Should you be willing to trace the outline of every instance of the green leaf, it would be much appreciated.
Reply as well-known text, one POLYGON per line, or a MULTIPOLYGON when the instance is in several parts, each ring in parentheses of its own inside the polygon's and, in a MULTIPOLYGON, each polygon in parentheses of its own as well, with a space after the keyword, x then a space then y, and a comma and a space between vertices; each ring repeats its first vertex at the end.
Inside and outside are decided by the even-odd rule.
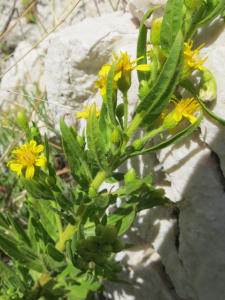
POLYGON ((31 247, 31 242, 23 228, 18 222, 17 220, 13 218, 9 212, 7 212, 7 216, 11 224, 13 229, 16 233, 18 237, 19 240, 24 242, 25 243, 30 247, 31 247))
MULTIPOLYGON (((144 16, 140 24, 138 40, 137 45, 137 58, 144 56, 143 58, 138 61, 137 60, 137 65, 146 64, 147 64, 146 52, 147 38, 147 29, 144 23, 151 15, 155 9, 160 8, 160 6, 156 6, 152 8, 144 15, 144 16)), ((143 80, 147 81, 149 76, 150 72, 137 71, 139 83, 142 79, 143 80)))
POLYGON ((107 226, 107 215, 105 214, 102 219, 101 222, 101 224, 105 226, 106 224, 107 226))
POLYGON ((57 202, 61 208, 67 212, 70 211, 70 210, 73 205, 74 204, 65 197, 67 196, 64 196, 64 194, 58 192, 54 192, 54 195, 57 202))
POLYGON ((122 173, 117 172, 113 173, 111 177, 107 177, 105 181, 106 183, 110 183, 110 184, 119 182, 123 180, 124 180, 124 175, 126 174, 122 173))
POLYGON ((168 57, 172 48, 174 42, 178 33, 181 28, 183 19, 183 9, 184 1, 182 0, 168 0, 166 6, 164 13, 161 30, 160 35, 160 40, 161 48, 164 54, 164 55, 168 57))
POLYGON ((22 246, 18 245, 18 248, 20 252, 21 253, 28 259, 33 261, 37 259, 38 257, 34 251, 32 249, 25 246, 22 246))
POLYGON ((151 148, 141 151, 133 152, 130 156, 142 155, 145 154, 157 151, 167 147, 182 139, 193 132, 199 125, 202 119, 203 114, 201 112, 201 114, 198 118, 195 123, 192 124, 184 130, 175 135, 169 139, 151 148))
POLYGON ((142 180, 137 180, 139 179, 135 180, 134 180, 126 183, 125 186, 126 190, 126 194, 127 196, 135 192, 137 192, 137 190, 143 186, 143 184, 142 180))
POLYGON ((137 244, 131 244, 125 243, 125 249, 128 249, 133 247, 137 244))
POLYGON ((51 244, 48 244, 47 247, 47 254, 52 257, 55 261, 61 262, 65 260, 65 256, 62 252, 55 248, 55 246, 51 244))
POLYGON ((107 133, 107 131, 108 123, 106 122, 107 114, 107 106, 103 103, 105 102, 103 102, 101 107, 99 119, 99 126, 103 139, 103 140, 105 147, 106 151, 108 150, 107 148, 109 141, 109 137, 107 133))
POLYGON ((54 271, 62 272, 66 267, 67 266, 65 262, 64 261, 62 262, 58 262, 56 261, 51 257, 47 254, 45 253, 43 253, 41 257, 42 260, 45 267, 49 272, 54 271))
POLYGON ((34 202, 34 207, 38 212, 39 213, 41 218, 41 222, 45 229, 48 233, 49 235, 55 242, 58 241, 59 235, 58 231, 57 230, 58 228, 55 216, 55 213, 49 208, 45 206, 38 200, 37 200, 35 201, 34 202))
POLYGON ((153 87, 137 107, 136 111, 139 113, 142 111, 150 112, 146 115, 145 119, 152 119, 151 122, 154 121, 163 110, 167 104, 179 80, 180 74, 183 64, 183 52, 182 54, 183 46, 183 37, 181 31, 179 31, 170 54, 166 62, 162 71, 159 76, 157 81, 153 87))
POLYGON ((36 181, 33 179, 26 179, 25 177, 21 176, 20 179, 22 183, 27 191, 32 197, 36 199, 52 200, 55 198, 51 189, 45 185, 36 181))
POLYGON ((119 62, 119 60, 118 60, 114 62, 110 70, 107 78, 106 91, 107 106, 109 114, 109 115, 111 122, 112 125, 116 125, 115 116, 115 114, 113 106, 113 90, 114 74, 117 66, 119 62))
POLYGON ((0 214, 0 226, 6 229, 7 229, 9 228, 9 224, 7 220, 7 218, 6 220, 1 212, 0 214))
POLYGON ((65 122, 61 117, 60 119, 60 127, 62 134, 63 139, 64 139, 73 155, 75 156, 75 158, 79 159, 85 171, 88 181, 91 181, 92 179, 91 173, 87 163, 86 160, 86 156, 84 150, 82 149, 81 148, 78 143, 74 138, 73 134, 70 131, 65 122))
POLYGON ((185 80, 179 83, 179 85, 188 90, 197 100, 205 112, 213 119, 220 124, 224 126, 225 126, 225 120, 215 115, 212 111, 208 109, 204 103, 199 99, 197 92, 192 82, 188 79, 185 80))
POLYGON ((36 230, 36 234, 39 242, 39 239, 43 240, 45 246, 49 243, 50 243, 54 244, 54 240, 49 235, 40 221, 38 221, 33 218, 31 220, 33 226, 36 230))
POLYGON ((46 133, 44 135, 44 140, 45 152, 45 156, 47 159, 48 162, 49 160, 49 148, 48 139, 46 133))
POLYGON ((213 20, 224 10, 225 6, 225 0, 221 0, 217 5, 213 11, 206 17, 197 24, 198 26, 199 27, 204 25, 209 22, 213 20))
POLYGON ((13 267, 9 267, 7 264, 0 260, 0 277, 2 278, 7 277, 16 276, 16 274, 12 268, 13 267))
POLYGON ((87 127, 86 131, 87 137, 88 147, 90 151, 91 158, 95 161, 96 161, 100 169, 107 170, 108 172, 109 168, 109 167, 106 161, 105 155, 106 153, 105 147, 99 125, 96 115, 96 105, 97 104, 93 103, 90 109, 90 110, 87 122, 87 127))

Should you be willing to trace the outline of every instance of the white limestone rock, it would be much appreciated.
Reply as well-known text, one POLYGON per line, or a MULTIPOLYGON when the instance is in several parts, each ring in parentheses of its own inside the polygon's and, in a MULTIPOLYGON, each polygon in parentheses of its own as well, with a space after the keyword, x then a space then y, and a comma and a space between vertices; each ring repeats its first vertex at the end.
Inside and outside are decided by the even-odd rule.
MULTIPOLYGON (((58 128, 59 117, 69 112, 70 116, 65 119, 68 125, 74 124, 74 118, 77 112, 82 110, 82 105, 86 105, 95 102, 100 106, 102 102, 102 98, 98 93, 94 93, 93 89, 95 85, 93 81, 97 79, 99 71, 104 63, 110 60, 112 51, 116 51, 119 55, 119 51, 127 51, 135 60, 136 56, 136 44, 138 33, 138 25, 133 19, 132 15, 128 13, 116 12, 116 13, 105 15, 99 18, 91 19, 86 19, 80 23, 65 29, 59 33, 50 35, 51 40, 46 59, 46 89, 50 103, 53 101, 61 105, 65 106, 65 108, 54 106, 50 104, 55 119, 56 127, 58 128)), ((137 104, 137 96, 138 84, 136 72, 133 72, 132 77, 133 83, 128 95, 130 104, 133 106, 137 104)), ((82 127, 85 125, 85 120, 79 120, 76 125, 82 127)))
POLYGON ((143 1, 137 0, 131 0, 128 2, 128 6, 129 10, 134 17, 138 18, 139 21, 141 21, 145 14, 148 10, 155 6, 160 6, 160 8, 156 9, 148 20, 145 21, 146 26, 149 28, 151 27, 151 24, 154 18, 157 18, 162 17, 164 12, 167 0, 141 0, 143 1))

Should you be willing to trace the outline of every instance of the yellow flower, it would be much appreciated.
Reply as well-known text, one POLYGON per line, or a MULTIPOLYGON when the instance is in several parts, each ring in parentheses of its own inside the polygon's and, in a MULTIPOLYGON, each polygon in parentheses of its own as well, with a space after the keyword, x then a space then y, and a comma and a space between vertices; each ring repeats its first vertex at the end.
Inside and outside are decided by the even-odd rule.
POLYGON ((33 165, 40 166, 44 166, 47 162, 47 158, 38 154, 44 150, 44 146, 42 145, 36 145, 36 141, 32 140, 31 140, 29 145, 27 141, 26 142, 26 143, 20 147, 19 144, 17 148, 12 151, 13 157, 16 160, 10 161, 7 165, 7 167, 11 166, 10 167, 12 171, 16 171, 18 176, 19 175, 21 174, 21 170, 25 168, 26 170, 26 178, 33 178, 35 169, 33 165))
MULTIPOLYGON (((77 112, 77 115, 80 116, 74 119, 75 120, 80 119, 82 118, 87 119, 89 115, 90 109, 90 105, 86 106, 82 106, 84 110, 84 112, 77 112)), ((96 113, 96 117, 99 117, 100 113, 100 110, 97 109, 96 113)))
MULTIPOLYGON (((121 52, 120 56, 120 60, 117 66, 115 71, 115 75, 114 80, 117 81, 121 78, 123 72, 126 71, 138 70, 143 71, 150 71, 150 66, 147 64, 145 64, 134 66, 133 65, 135 62, 143 58, 144 56, 141 57, 132 61, 130 60, 131 56, 130 56, 126 53, 128 52, 124 53, 121 52)), ((119 58, 115 52, 111 53, 113 54, 114 58, 111 59, 111 64, 107 62, 102 68, 99 73, 99 76, 101 76, 108 73, 114 62, 119 59, 119 58)))
POLYGON ((181 73, 181 79, 179 80, 183 80, 192 74, 196 69, 201 69, 199 70, 203 71, 203 67, 202 66, 208 57, 207 57, 203 60, 201 60, 201 58, 199 54, 199 49, 205 45, 203 44, 196 49, 195 50, 191 50, 191 49, 193 45, 193 41, 190 41, 190 38, 187 43, 184 43, 185 47, 184 52, 184 64, 183 69, 181 73))
POLYGON ((180 101, 174 96, 173 95, 173 99, 169 100, 175 104, 175 109, 171 112, 173 112, 173 116, 172 116, 174 121, 179 122, 182 120, 182 116, 183 117, 187 118, 192 124, 198 119, 194 115, 196 112, 201 110, 201 107, 197 101, 193 98, 181 99, 180 101))
MULTIPOLYGON (((106 74, 101 76, 100 75, 99 79, 94 81, 96 84, 94 88, 94 92, 96 88, 100 88, 100 90, 99 94, 103 96, 106 94, 106 86, 108 75, 106 74)), ((115 81, 113 83, 113 88, 116 89, 117 87, 115 81)))

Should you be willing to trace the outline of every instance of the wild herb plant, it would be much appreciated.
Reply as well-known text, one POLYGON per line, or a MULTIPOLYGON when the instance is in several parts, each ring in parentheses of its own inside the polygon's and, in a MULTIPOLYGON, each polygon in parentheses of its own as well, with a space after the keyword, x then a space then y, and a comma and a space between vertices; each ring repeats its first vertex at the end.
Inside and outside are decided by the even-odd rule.
POLYGON ((117 171, 120 166, 129 159, 159 150, 173 144, 193 132, 199 126, 204 112, 224 126, 225 121, 213 114, 201 100, 216 99, 216 84, 213 75, 203 65, 207 58, 201 59, 198 49, 193 49, 193 39, 198 28, 211 21, 224 10, 224 1, 168 0, 163 19, 154 19, 150 34, 151 46, 147 47, 147 38, 148 30, 144 23, 158 7, 154 7, 148 11, 141 22, 137 44, 137 58, 133 62, 127 53, 114 54, 110 63, 106 63, 99 72, 99 77, 95 82, 103 101, 99 112, 95 103, 78 113, 78 118, 84 118, 88 121, 83 136, 78 135, 75 126, 68 127, 62 115, 60 122, 64 154, 68 160, 72 176, 77 184, 75 188, 70 186, 70 194, 65 194, 60 184, 53 165, 49 159, 49 147, 47 135, 44 139, 44 145, 38 128, 34 122, 30 128, 25 115, 21 111, 17 116, 17 121, 26 133, 27 140, 24 145, 17 147, 12 153, 14 158, 8 164, 12 171, 16 171, 27 193, 27 205, 29 212, 28 227, 23 226, 8 213, 7 219, 0 217, 1 226, 6 232, 0 231, 0 249, 11 258, 13 267, 0 262, 2 282, 2 299, 90 299, 95 291, 105 289, 98 279, 104 279, 123 284, 130 284, 118 278, 122 267, 120 262, 109 262, 114 254, 134 246, 118 239, 131 225, 137 213, 142 210, 160 205, 174 205, 166 196, 163 189, 155 189, 152 185, 152 175, 142 178, 138 177, 133 167, 125 174, 117 171), (132 73, 136 69, 138 73, 139 87, 138 95, 139 101, 129 125, 128 121, 129 101, 127 93, 132 83, 132 73), (153 147, 148 148, 148 141, 157 135, 162 135, 169 130, 171 136, 153 147), (203 75, 199 86, 195 86, 188 78, 195 70, 199 70, 203 75), (192 94, 192 98, 181 100, 175 89, 179 86, 184 87, 192 94), (108 207, 116 203, 118 197, 126 201, 112 213, 107 216, 105 212, 108 207), (121 186, 116 190, 100 190, 103 182, 113 183, 120 182, 121 186), (146 131, 143 137, 130 143, 137 128, 142 128, 146 131), (120 91, 123 96, 123 104, 117 104, 117 95, 120 91))

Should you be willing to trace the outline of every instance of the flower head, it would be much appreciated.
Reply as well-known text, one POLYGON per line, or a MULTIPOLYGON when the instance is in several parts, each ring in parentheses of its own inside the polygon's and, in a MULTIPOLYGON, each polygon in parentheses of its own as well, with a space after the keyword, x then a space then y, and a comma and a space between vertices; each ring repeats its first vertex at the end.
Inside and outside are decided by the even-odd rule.
POLYGON ((18 176, 19 175, 20 175, 22 169, 26 169, 26 178, 33 178, 35 169, 34 166, 44 166, 47 162, 47 158, 38 154, 44 150, 44 146, 42 145, 37 145, 36 141, 33 140, 32 139, 28 145, 28 141, 23 145, 21 147, 19 146, 12 151, 13 156, 14 160, 9 162, 6 167, 10 167, 12 171, 16 171, 18 176))
POLYGON ((131 71, 137 69, 135 70, 146 71, 150 71, 150 66, 147 64, 138 65, 134 66, 134 63, 139 60, 143 58, 143 56, 135 60, 131 61, 131 56, 126 53, 120 53, 120 59, 114 51, 113 53, 112 53, 114 57, 111 59, 111 63, 107 62, 104 66, 103 64, 101 71, 100 69, 99 76, 101 76, 107 74, 115 61, 119 59, 119 61, 115 70, 114 80, 116 81, 116 84, 119 90, 120 89, 123 93, 125 92, 126 93, 130 87, 131 85, 131 71))
POLYGON ((184 52, 184 64, 183 69, 181 73, 181 80, 183 80, 192 74, 196 69, 201 69, 199 70, 203 71, 203 67, 202 66, 208 57, 207 57, 203 60, 201 60, 201 58, 199 54, 199 49, 205 45, 203 44, 196 49, 195 50, 191 50, 193 45, 193 41, 190 41, 190 38, 187 43, 184 43, 185 47, 184 52))
POLYGON ((174 97, 173 98, 175 99, 171 99, 170 102, 172 102, 175 104, 175 108, 173 111, 173 119, 177 122, 181 121, 182 117, 184 117, 188 119, 191 123, 193 123, 198 119, 194 115, 196 112, 201 110, 201 107, 199 103, 193 98, 181 99, 180 101, 174 97))
MULTIPOLYGON (((73 120, 75 120, 83 118, 86 119, 88 118, 90 110, 90 105, 86 106, 82 106, 84 110, 84 112, 77 112, 78 117, 73 120)), ((96 113, 96 117, 99 117, 100 113, 100 110, 97 109, 96 113)))

